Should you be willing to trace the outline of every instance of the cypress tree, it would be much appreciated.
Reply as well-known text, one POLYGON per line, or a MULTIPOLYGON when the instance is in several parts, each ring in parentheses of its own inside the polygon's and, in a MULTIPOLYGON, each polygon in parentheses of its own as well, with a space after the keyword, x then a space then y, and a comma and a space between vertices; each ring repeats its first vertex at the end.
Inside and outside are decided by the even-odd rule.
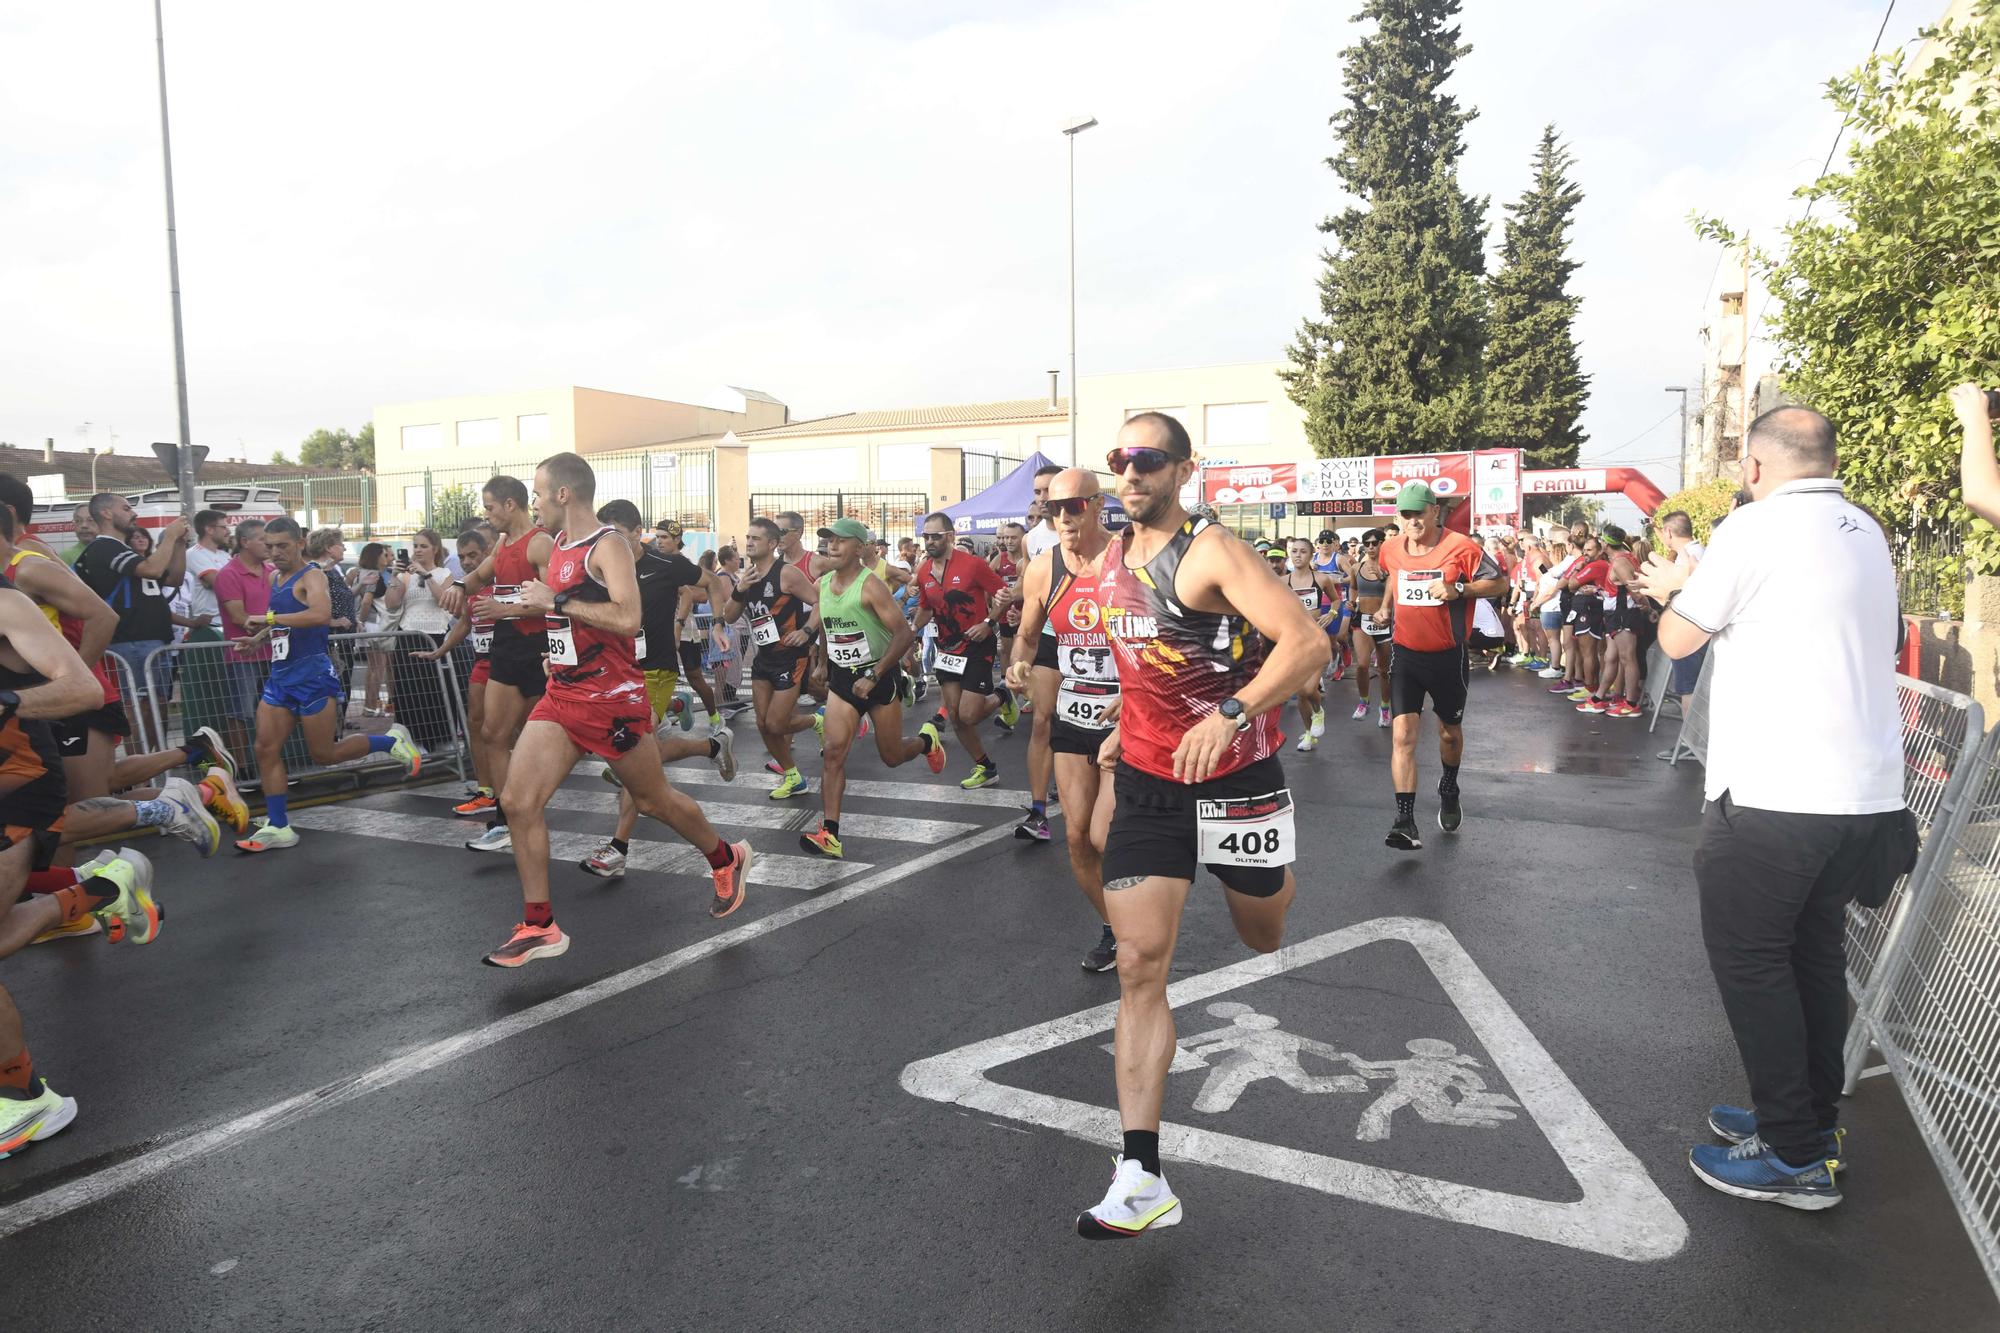
POLYGON ((1488 446, 1526 449, 1526 467, 1573 467, 1585 436, 1578 423, 1588 395, 1589 377, 1582 372, 1572 325, 1581 300, 1567 291, 1568 281, 1579 265, 1568 257, 1569 229, 1583 194, 1568 176, 1574 161, 1551 125, 1545 128, 1535 157, 1533 185, 1507 210, 1500 270, 1490 282, 1490 338, 1486 349, 1484 435, 1488 446))
POLYGON ((1486 200, 1467 195, 1457 180, 1463 129, 1476 114, 1440 90, 1458 59, 1469 51, 1453 22, 1461 0, 1365 0, 1356 20, 1375 26, 1343 54, 1347 105, 1330 119, 1339 143, 1330 165, 1356 202, 1319 225, 1332 238, 1319 284, 1319 317, 1306 319, 1289 353, 1288 393, 1305 412, 1308 437, 1321 456, 1434 452, 1471 447, 1477 425, 1485 311, 1483 248, 1486 200))

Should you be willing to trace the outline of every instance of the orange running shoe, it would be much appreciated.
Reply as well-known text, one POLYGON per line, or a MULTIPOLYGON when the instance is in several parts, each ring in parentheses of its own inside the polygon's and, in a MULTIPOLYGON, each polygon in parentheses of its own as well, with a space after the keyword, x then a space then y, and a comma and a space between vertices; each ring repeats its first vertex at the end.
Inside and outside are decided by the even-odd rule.
POLYGON ((453 814, 460 816, 476 816, 492 812, 498 808, 498 801, 488 789, 481 788, 475 795, 453 807, 453 814))
POLYGON ((559 956, 569 948, 569 939, 554 922, 545 927, 531 926, 525 923, 518 923, 509 940, 482 960, 485 964, 498 967, 517 967, 536 959, 559 956))
POLYGON ((711 870, 716 891, 710 909, 710 917, 718 919, 728 916, 741 906, 745 896, 747 875, 753 861, 753 852, 747 842, 738 842, 730 845, 733 860, 729 866, 711 870))
POLYGON ((205 807, 220 821, 228 824, 240 835, 247 832, 249 820, 248 808, 228 771, 219 765, 208 769, 200 785, 200 789, 205 807))
POLYGON ((924 757, 933 775, 942 773, 946 765, 946 757, 945 746, 941 732, 934 720, 919 727, 919 735, 928 737, 932 743, 924 757))

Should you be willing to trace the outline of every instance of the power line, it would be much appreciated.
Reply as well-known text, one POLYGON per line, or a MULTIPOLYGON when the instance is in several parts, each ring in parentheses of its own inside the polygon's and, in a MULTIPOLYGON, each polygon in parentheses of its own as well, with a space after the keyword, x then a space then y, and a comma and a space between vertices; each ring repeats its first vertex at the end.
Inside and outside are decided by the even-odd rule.
POLYGON ((1677 404, 1657 421, 1615 448, 1596 457, 1590 465, 1593 466, 1638 442, 1680 413, 1681 409, 1677 404))

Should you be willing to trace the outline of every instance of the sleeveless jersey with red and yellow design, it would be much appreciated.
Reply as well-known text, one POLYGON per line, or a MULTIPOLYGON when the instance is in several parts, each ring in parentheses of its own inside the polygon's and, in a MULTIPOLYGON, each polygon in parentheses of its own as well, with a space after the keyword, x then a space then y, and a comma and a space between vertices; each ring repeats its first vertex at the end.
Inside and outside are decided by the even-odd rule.
MULTIPOLYGON (((634 639, 557 614, 548 615, 550 667, 548 694, 567 700, 591 704, 644 699, 644 678, 634 656, 634 639)), ((597 542, 615 530, 607 525, 572 543, 565 533, 558 533, 542 580, 554 593, 567 594, 569 602, 604 603, 610 601, 608 590, 588 568, 588 559, 597 542)))
MULTIPOLYGON (((1104 559, 1099 582, 1106 631, 1115 654, 1123 699, 1119 730, 1123 761, 1152 776, 1174 780, 1173 756, 1184 734, 1248 685, 1265 659, 1268 645, 1259 632, 1240 616, 1199 611, 1179 604, 1174 593, 1176 572, 1196 537, 1212 525, 1206 518, 1190 518, 1146 565, 1135 570, 1125 566, 1126 534, 1116 537, 1104 559)), ((1236 735, 1211 777, 1219 777, 1276 754, 1283 742, 1278 710, 1271 710, 1236 735)))
POLYGON ((1096 571, 1087 574, 1068 567, 1061 545, 1050 549, 1051 564, 1047 619, 1057 643, 1056 659, 1061 678, 1055 720, 1089 731, 1109 730, 1102 713, 1119 694, 1119 672, 1104 622, 1102 580, 1113 548, 1108 546, 1096 571))

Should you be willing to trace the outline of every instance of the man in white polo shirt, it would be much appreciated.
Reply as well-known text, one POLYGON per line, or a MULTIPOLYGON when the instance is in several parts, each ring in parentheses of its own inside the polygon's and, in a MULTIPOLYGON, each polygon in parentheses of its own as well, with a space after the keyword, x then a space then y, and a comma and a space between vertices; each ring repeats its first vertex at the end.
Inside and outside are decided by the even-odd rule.
POLYGON ((1734 1147, 1697 1146, 1689 1162, 1704 1182, 1738 1197, 1818 1210, 1840 1203, 1837 1117, 1848 1016, 1842 940, 1845 906, 1858 894, 1869 898, 1907 867, 1915 840, 1904 807, 1901 728, 1893 673, 1897 631, 1896 583, 1884 534, 1874 519, 1843 496, 1831 423, 1810 409, 1785 406, 1756 419, 1748 433, 1741 465, 1750 502, 1717 528, 1704 556, 1692 571, 1657 553, 1642 574, 1643 592, 1665 603, 1658 643, 1676 660, 1713 644, 1703 835, 1694 859, 1706 951, 1745 1067, 1753 1109, 1716 1105, 1708 1123, 1734 1147))

